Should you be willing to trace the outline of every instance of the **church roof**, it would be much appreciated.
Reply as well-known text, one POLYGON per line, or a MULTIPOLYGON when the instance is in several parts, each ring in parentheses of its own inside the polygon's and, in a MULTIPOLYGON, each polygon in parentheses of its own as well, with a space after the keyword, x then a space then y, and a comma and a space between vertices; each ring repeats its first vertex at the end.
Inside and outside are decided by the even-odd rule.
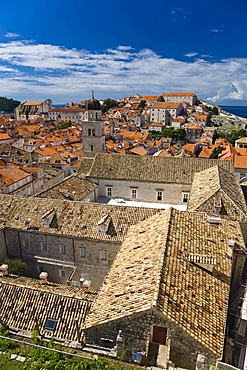
POLYGON ((92 98, 89 100, 87 102, 85 106, 85 110, 87 111, 91 111, 100 110, 101 112, 101 105, 99 101, 94 98, 94 94, 92 92, 92 98))

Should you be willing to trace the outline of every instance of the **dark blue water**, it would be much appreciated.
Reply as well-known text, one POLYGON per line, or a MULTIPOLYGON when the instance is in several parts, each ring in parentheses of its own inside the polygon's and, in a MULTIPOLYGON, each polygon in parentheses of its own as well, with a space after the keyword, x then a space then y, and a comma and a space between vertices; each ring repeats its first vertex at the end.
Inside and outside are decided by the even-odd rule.
POLYGON ((235 115, 242 117, 247 118, 247 106, 220 106, 222 109, 235 115))

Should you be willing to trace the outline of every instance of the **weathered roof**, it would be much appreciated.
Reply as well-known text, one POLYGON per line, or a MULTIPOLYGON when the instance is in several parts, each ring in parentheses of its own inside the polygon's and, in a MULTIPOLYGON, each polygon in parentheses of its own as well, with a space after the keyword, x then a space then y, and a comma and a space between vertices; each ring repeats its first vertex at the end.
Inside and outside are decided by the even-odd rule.
POLYGON ((148 217, 150 217, 161 210, 147 208, 115 206, 78 201, 72 202, 67 200, 27 197, 22 197, 0 194, 0 221, 5 222, 5 227, 23 230, 27 230, 32 233, 45 233, 57 235, 64 235, 74 237, 79 237, 109 241, 116 242, 122 242, 130 226, 135 224, 148 217), (112 220, 112 225, 111 232, 107 233, 99 232, 98 223, 105 214, 109 214, 112 220), (53 212, 56 220, 57 227, 44 226, 44 221, 42 217, 49 212, 53 212))
POLYGON ((39 280, 32 279, 24 277, 9 276, 11 277, 0 277, 0 300, 1 304, 0 317, 1 322, 6 325, 11 329, 30 332, 38 326, 42 334, 46 336, 69 341, 76 341, 77 339, 75 320, 78 320, 80 335, 82 335, 82 328, 86 315, 90 309, 93 300, 95 299, 96 293, 77 288, 72 288, 62 285, 51 283, 42 286, 39 280), (48 318, 58 321, 53 332, 45 330, 45 325, 48 318))
MULTIPOLYGON (((229 203, 228 210, 228 216, 232 216, 229 213, 232 209, 234 205, 237 209, 239 214, 238 219, 246 220, 247 214, 246 204, 243 193, 239 184, 235 176, 222 168, 215 166, 195 174, 191 189, 189 202, 188 206, 188 210, 194 211, 196 210, 212 197, 215 197, 215 201, 220 200, 220 203, 223 199, 223 203, 229 203)), ((212 212, 207 203, 207 210, 210 214, 212 212)), ((215 205, 212 203, 213 209, 215 205)), ((236 211, 234 214, 237 217, 236 211)))
POLYGON ((83 174, 74 174, 64 179, 64 180, 59 183, 44 191, 35 196, 43 198, 61 199, 65 199, 78 201, 83 200, 86 196, 90 194, 97 188, 96 184, 86 181, 83 174))
POLYGON ((240 246, 244 249, 244 243, 240 229, 239 224, 223 220, 220 229, 208 223, 208 216, 203 213, 180 212, 171 208, 160 214, 154 216, 130 228, 127 236, 115 260, 85 323, 85 329, 151 309, 156 308, 188 334, 219 356, 224 336, 224 331, 227 309, 228 293, 229 287, 228 283, 231 270, 231 260, 226 257, 228 239, 234 235, 240 246), (198 265, 202 263, 213 264, 213 274, 209 273, 198 265))
POLYGON ((94 159, 92 158, 88 158, 84 157, 82 161, 79 168, 78 172, 82 173, 86 175, 89 173, 93 164, 94 159))
POLYGON ((128 180, 132 180, 152 182, 181 183, 191 184, 195 173, 211 167, 217 165, 224 168, 230 172, 232 172, 232 163, 229 161, 221 161, 213 159, 183 158, 171 158, 148 156, 138 156, 115 154, 116 155, 102 154, 97 154, 94 159, 91 169, 88 174, 88 177, 95 178, 117 179, 128 180))

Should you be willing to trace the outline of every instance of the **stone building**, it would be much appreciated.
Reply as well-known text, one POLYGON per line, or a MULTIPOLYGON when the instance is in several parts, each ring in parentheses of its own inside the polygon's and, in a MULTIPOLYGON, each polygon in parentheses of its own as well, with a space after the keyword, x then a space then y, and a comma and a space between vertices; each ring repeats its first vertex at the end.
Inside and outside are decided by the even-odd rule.
POLYGON ((245 251, 245 245, 239 224, 220 218, 220 227, 206 213, 183 212, 170 209, 145 220, 130 228, 119 252, 85 322, 85 332, 86 342, 101 346, 107 339, 118 355, 130 359, 133 355, 142 353, 142 364, 166 368, 170 365, 190 369, 195 369, 197 357, 200 353, 205 359, 205 370, 222 355, 232 262, 231 253, 234 246, 229 247, 229 241, 234 236, 238 249, 245 251))
POLYGON ((25 198, 0 195, 1 206, 0 217, 2 224, 3 236, 0 247, 1 251, 6 251, 6 255, 2 252, 3 257, 11 257, 20 258, 27 262, 30 275, 36 277, 43 271, 48 272, 50 281, 79 286, 89 285, 94 289, 99 289, 120 247, 129 227, 158 212, 160 210, 130 207, 113 206, 84 202, 44 198, 25 198))
POLYGON ((0 298, 1 304, 0 317, 1 325, 10 330, 14 330, 15 334, 26 337, 31 337, 34 329, 45 339, 54 339, 61 343, 71 347, 80 347, 83 337, 82 327, 86 316, 96 295, 96 292, 86 290, 57 284, 44 281, 46 279, 41 276, 43 281, 35 280, 30 278, 18 277, 15 275, 5 275, 0 277, 0 298))
POLYGON ((15 108, 15 119, 17 120, 21 120, 36 119, 43 115, 48 115, 48 113, 52 108, 52 101, 49 99, 45 99, 47 100, 34 102, 32 101, 25 101, 15 108))
POLYGON ((69 121, 75 123, 77 123, 82 121, 85 119, 84 112, 85 114, 85 110, 84 108, 72 107, 68 107, 64 108, 53 108, 49 111, 48 116, 49 120, 54 120, 69 121))
POLYGON ((82 124, 82 133, 83 153, 84 157, 94 157, 97 153, 101 153, 105 151, 105 136, 104 129, 105 123, 101 119, 101 105, 99 101, 94 98, 94 94, 92 94, 91 100, 87 101, 85 108, 85 119, 82 124))
MULTIPOLYGON (((148 156, 115 155, 99 154, 91 161, 91 167, 88 162, 85 162, 85 169, 83 162, 80 170, 85 174, 88 181, 98 185, 98 197, 105 197, 109 199, 116 198, 121 198, 138 202, 145 202, 175 205, 187 205, 195 172, 196 173, 215 166, 221 167, 232 173, 232 165, 230 161, 207 160, 203 160, 196 158, 171 158, 148 156)), ((237 189, 241 192, 241 188, 236 184, 237 189)))
POLYGON ((235 219, 246 222, 246 204, 243 193, 235 176, 224 169, 216 166, 194 174, 188 205, 188 211, 200 211, 207 212, 208 215, 218 215, 225 218, 231 219, 235 219))
POLYGON ((175 119, 183 113, 184 109, 183 104, 179 102, 157 102, 151 107, 150 112, 150 122, 158 122, 162 123, 166 125, 170 125, 173 119, 175 119))
POLYGON ((167 93, 163 93, 162 96, 164 100, 164 101, 169 102, 182 102, 180 103, 186 102, 192 105, 198 104, 198 99, 197 95, 191 92, 171 92, 167 93))

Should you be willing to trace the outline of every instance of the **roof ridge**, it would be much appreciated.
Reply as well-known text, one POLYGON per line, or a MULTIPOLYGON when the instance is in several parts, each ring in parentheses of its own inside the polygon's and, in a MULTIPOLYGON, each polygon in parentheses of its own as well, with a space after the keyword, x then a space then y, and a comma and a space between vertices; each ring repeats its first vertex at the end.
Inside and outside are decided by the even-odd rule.
POLYGON ((151 305, 153 309, 153 307, 157 307, 157 302, 159 297, 160 289, 160 284, 162 277, 164 262, 167 246, 167 240, 169 233, 171 222, 172 213, 176 212, 176 210, 171 207, 167 210, 166 220, 166 224, 164 229, 165 233, 165 246, 164 253, 162 253, 160 261, 161 266, 160 271, 158 277, 156 281, 156 289, 155 287, 152 303, 151 305))

